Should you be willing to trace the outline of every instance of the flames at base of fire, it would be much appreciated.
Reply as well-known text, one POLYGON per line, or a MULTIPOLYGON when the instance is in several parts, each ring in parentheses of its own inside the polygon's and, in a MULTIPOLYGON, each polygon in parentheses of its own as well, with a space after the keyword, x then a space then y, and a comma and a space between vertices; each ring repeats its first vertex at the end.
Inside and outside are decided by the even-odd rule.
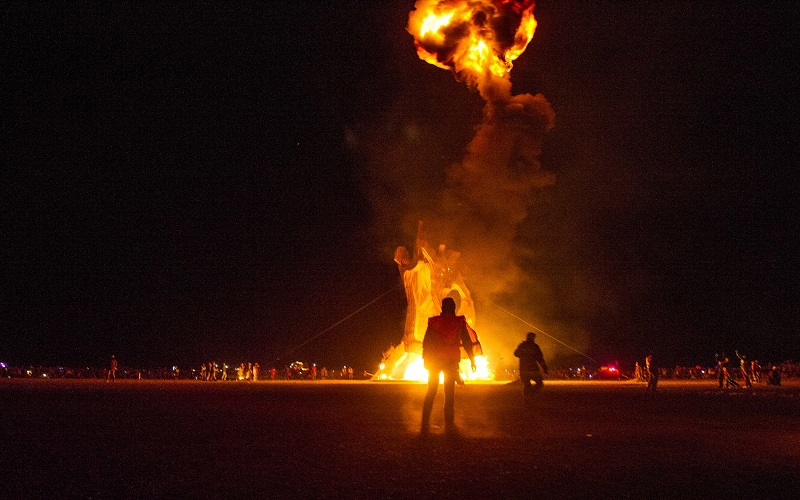
POLYGON ((394 259, 402 276, 408 305, 402 343, 383 352, 383 361, 373 380, 405 380, 428 381, 428 373, 423 364, 422 347, 429 319, 442 313, 441 302, 446 297, 452 297, 456 303, 456 314, 465 318, 472 339, 477 371, 472 372, 466 351, 462 352, 462 358, 459 369, 463 380, 494 380, 473 326, 475 322, 475 313, 473 301, 458 267, 459 252, 449 251, 443 243, 435 249, 428 244, 423 222, 419 221, 414 254, 410 254, 405 247, 397 247, 394 259))
MULTIPOLYGON (((424 360, 419 354, 405 352, 400 358, 389 370, 384 362, 380 365, 378 380, 401 380, 427 382, 429 375, 428 371, 424 367, 424 360)), ((461 359, 459 366, 459 373, 463 381, 489 381, 494 380, 494 375, 489 369, 489 364, 487 359, 483 355, 475 356, 476 371, 472 372, 469 359, 461 359)), ((440 382, 442 382, 443 375, 440 373, 440 382)))

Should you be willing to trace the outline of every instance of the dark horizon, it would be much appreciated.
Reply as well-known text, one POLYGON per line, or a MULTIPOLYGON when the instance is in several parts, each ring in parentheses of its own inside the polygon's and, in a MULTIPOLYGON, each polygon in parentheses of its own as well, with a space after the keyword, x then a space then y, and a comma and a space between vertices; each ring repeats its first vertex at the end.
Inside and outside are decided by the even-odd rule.
MULTIPOLYGON (((400 189, 419 184, 445 186, 447 168, 460 161, 480 119, 484 102, 448 72, 419 61, 405 26, 414 2, 269 5, 245 1, 191 6, 85 3, 75 6, 11 5, 4 8, 8 110, 2 124, 11 145, 4 174, 0 250, 4 264, 0 362, 56 365, 104 365, 112 353, 131 366, 165 366, 215 360, 269 362, 318 335, 289 356, 331 365, 377 365, 382 351, 402 338, 405 300, 393 255, 396 246, 415 244, 410 224, 425 215, 414 199, 394 200, 400 189)), ((667 364, 712 363, 714 352, 738 350, 763 360, 800 359, 800 308, 794 299, 798 279, 797 158, 796 72, 790 69, 798 49, 792 2, 604 1, 537 1, 538 31, 510 74, 514 93, 543 94, 555 111, 555 128, 545 136, 540 163, 558 179, 528 199, 527 216, 514 238, 514 260, 526 273, 525 294, 475 290, 478 321, 504 319, 490 304, 498 303, 596 360, 629 363, 653 351, 667 364)), ((529 326, 511 320, 501 345, 522 341, 529 326)), ((566 354, 541 338, 553 358, 566 354)))

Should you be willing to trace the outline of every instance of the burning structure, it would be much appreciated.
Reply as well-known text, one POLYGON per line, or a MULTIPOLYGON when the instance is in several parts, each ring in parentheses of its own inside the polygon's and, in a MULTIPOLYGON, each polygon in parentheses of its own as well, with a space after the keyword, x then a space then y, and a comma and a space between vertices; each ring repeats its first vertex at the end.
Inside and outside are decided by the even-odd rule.
MULTIPOLYGON (((449 244, 463 251, 463 256, 441 245, 435 249, 428 244, 423 226, 419 225, 414 254, 401 247, 396 250, 395 258, 404 280, 409 307, 402 344, 384 356, 384 366, 378 376, 390 378, 425 379, 421 359, 417 360, 428 317, 439 314, 441 299, 449 295, 457 300, 457 314, 465 316, 471 326, 475 326, 475 304, 458 269, 460 261, 469 268, 471 285, 487 296, 515 291, 525 274, 516 263, 514 242, 518 226, 527 218, 531 192, 555 183, 555 175, 542 169, 539 161, 543 136, 554 124, 554 112, 543 95, 512 95, 509 73, 515 60, 524 52, 536 29, 533 0, 418 0, 410 15, 407 29, 413 37, 418 56, 426 62, 451 71, 457 79, 477 91, 486 102, 481 120, 461 162, 448 168, 446 189, 434 196, 441 205, 431 210, 431 220, 449 244)), ((486 361, 482 359, 479 378, 489 377, 486 361)))
POLYGON ((446 250, 445 245, 439 245, 435 251, 427 242, 422 221, 420 220, 413 259, 406 248, 402 246, 397 248, 394 259, 402 276, 408 305, 402 343, 385 353, 377 378, 384 378, 414 380, 427 380, 427 375, 421 358, 423 341, 429 318, 441 313, 441 302, 446 297, 452 297, 456 303, 456 315, 465 316, 474 344, 473 351, 476 355, 477 370, 473 372, 469 370, 468 363, 462 363, 460 369, 463 379, 491 379, 486 360, 483 356, 473 326, 475 322, 475 309, 470 293, 458 268, 459 252, 446 250))

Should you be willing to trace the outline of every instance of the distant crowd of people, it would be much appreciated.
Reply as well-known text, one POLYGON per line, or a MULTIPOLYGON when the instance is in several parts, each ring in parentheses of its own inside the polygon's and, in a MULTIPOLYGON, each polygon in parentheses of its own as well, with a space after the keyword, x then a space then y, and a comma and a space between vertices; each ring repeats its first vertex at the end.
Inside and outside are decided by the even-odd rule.
MULTIPOLYGON (((114 369, 111 361, 107 367, 77 367, 19 366, 0 364, 0 378, 118 379, 232 381, 291 380, 368 380, 372 378, 372 373, 349 366, 331 369, 306 363, 296 362, 286 365, 271 366, 263 371, 258 362, 243 362, 233 368, 226 363, 206 362, 195 368, 180 368, 176 366, 157 368, 132 368, 119 363, 114 369)), ((659 380, 717 380, 721 387, 747 387, 753 384, 779 384, 781 380, 800 378, 800 362, 786 361, 779 363, 761 363, 757 360, 747 360, 744 366, 741 359, 735 357, 735 362, 721 354, 712 366, 692 366, 656 367, 659 380)), ((641 364, 637 363, 631 371, 617 368, 616 372, 609 372, 606 367, 586 367, 550 368, 546 374, 548 379, 563 380, 601 380, 606 379, 648 381, 645 362, 641 364)), ((495 380, 517 380, 521 374, 516 369, 496 375, 495 380)))
POLYGON ((210 362, 202 363, 199 367, 182 369, 177 366, 158 368, 132 368, 118 363, 117 358, 113 356, 106 367, 81 367, 17 366, 0 363, 0 378, 101 379, 111 382, 117 379, 226 381, 298 380, 369 380, 373 375, 366 370, 357 370, 351 366, 343 366, 337 369, 319 368, 314 364, 295 362, 288 365, 274 365, 262 371, 259 362, 243 362, 234 367, 224 363, 210 362))
MULTIPOLYGON (((784 379, 793 379, 800 378, 800 362, 786 361, 779 363, 769 362, 762 364, 755 360, 753 367, 745 371, 740 364, 731 364, 729 359, 727 363, 704 366, 697 365, 691 366, 657 367, 658 378, 662 380, 718 380, 722 374, 723 384, 729 379, 742 385, 746 385, 743 373, 746 373, 751 383, 767 383, 770 377, 784 379)), ((584 366, 578 367, 554 368, 549 371, 549 378, 559 380, 601 380, 605 379, 624 380, 637 380, 641 382, 647 382, 646 360, 644 363, 636 363, 633 370, 617 369, 613 375, 604 367, 593 368, 584 366)))
POLYGON ((241 380, 246 381, 269 380, 323 380, 327 379, 350 380, 362 380, 371 378, 371 374, 364 370, 359 373, 351 366, 344 366, 337 370, 329 370, 325 367, 318 368, 316 364, 310 364, 296 361, 287 365, 271 366, 262 374, 259 363, 242 363, 229 374, 230 367, 224 363, 209 362, 202 365, 198 372, 193 371, 192 379, 210 381, 241 380))
POLYGON ((234 380, 255 381, 259 380, 260 375, 260 366, 258 362, 242 362, 235 368, 233 374, 229 373, 230 367, 225 363, 218 363, 211 361, 201 364, 200 370, 192 370, 189 378, 197 380, 210 381, 221 381, 234 380))

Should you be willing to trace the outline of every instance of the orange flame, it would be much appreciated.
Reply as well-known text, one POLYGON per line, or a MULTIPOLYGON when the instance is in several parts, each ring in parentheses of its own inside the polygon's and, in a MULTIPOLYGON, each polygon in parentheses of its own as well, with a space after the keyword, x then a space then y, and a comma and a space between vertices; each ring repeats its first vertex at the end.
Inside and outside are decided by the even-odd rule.
POLYGON ((408 31, 413 35, 419 57, 427 62, 442 68, 452 70, 455 74, 471 83, 479 83, 490 77, 505 78, 511 69, 514 61, 524 51, 534 34, 537 24, 533 14, 535 0, 418 0, 413 11, 409 15, 408 31))
MULTIPOLYGON (((472 372, 469 360, 463 358, 459 364, 459 374, 464 381, 489 381, 494 380, 495 376, 490 369, 488 361, 483 355, 475 356, 476 367, 476 371, 472 372)), ((424 362, 422 356, 415 356, 412 362, 406 364, 404 371, 396 378, 400 380, 424 382, 428 381, 429 373, 424 367, 424 362)), ((395 372, 397 366, 405 364, 407 353, 395 365, 391 370, 387 370, 387 367, 383 363, 379 368, 379 380, 395 379, 389 374, 395 372)))

